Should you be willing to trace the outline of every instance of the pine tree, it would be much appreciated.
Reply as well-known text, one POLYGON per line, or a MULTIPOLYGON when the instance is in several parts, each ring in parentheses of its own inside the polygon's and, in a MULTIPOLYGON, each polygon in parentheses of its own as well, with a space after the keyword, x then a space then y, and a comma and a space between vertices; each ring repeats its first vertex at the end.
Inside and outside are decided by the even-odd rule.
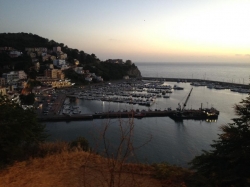
POLYGON ((25 110, 20 106, 7 98, 8 97, 0 95, 0 166, 6 164, 13 162, 13 161, 22 159, 26 156, 29 156, 28 152, 35 148, 39 143, 45 140, 47 136, 44 130, 45 126, 37 122, 36 114, 31 110, 25 110))
POLYGON ((214 148, 210 151, 203 151, 203 154, 194 158, 191 162, 192 168, 196 169, 197 173, 201 174, 209 179, 214 185, 219 186, 235 186, 239 187, 250 186, 250 93, 247 98, 242 100, 240 103, 235 105, 234 108, 237 118, 232 119, 233 122, 228 124, 221 127, 222 131, 222 134, 219 134, 218 140, 215 140, 211 147, 214 148))

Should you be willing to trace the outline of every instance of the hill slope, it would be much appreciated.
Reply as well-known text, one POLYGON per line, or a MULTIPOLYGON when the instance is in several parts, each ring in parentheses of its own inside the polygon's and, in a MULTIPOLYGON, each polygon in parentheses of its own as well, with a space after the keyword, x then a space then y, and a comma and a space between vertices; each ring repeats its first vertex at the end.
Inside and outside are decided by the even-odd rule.
MULTIPOLYGON (((46 187, 55 186, 60 187, 75 186, 73 187, 92 186, 109 186, 110 180, 109 166, 106 160, 96 155, 91 155, 86 152, 81 151, 79 152, 64 152, 60 154, 52 155, 45 158, 39 158, 17 163, 13 166, 4 171, 0 172, 0 187, 31 187, 35 186, 46 187)), ((152 177, 152 168, 148 167, 131 166, 127 165, 127 170, 120 173, 115 173, 115 186, 139 186, 148 187, 152 186, 156 187, 161 185, 160 181, 152 177), (130 172, 132 168, 134 172, 130 172), (137 171, 134 169, 138 167, 137 171)))
MULTIPOLYGON (((70 64, 74 64, 75 58, 80 62, 79 66, 83 66, 85 68, 89 69, 93 73, 104 78, 104 80, 109 80, 122 79, 126 75, 133 77, 141 77, 141 73, 137 67, 133 64, 123 64, 105 63, 101 62, 95 54, 88 54, 83 51, 79 51, 78 49, 74 49, 70 48, 62 43, 55 42, 54 40, 50 40, 31 33, 0 33, 0 47, 12 47, 16 49, 24 52, 26 47, 44 47, 51 51, 55 47, 60 46, 62 51, 67 54, 67 60, 70 64)), ((9 58, 7 54, 0 54, 0 67, 3 67, 3 65, 12 63, 18 66, 14 61, 19 59, 9 58)), ((74 75, 73 77, 68 77, 74 79, 74 75)))

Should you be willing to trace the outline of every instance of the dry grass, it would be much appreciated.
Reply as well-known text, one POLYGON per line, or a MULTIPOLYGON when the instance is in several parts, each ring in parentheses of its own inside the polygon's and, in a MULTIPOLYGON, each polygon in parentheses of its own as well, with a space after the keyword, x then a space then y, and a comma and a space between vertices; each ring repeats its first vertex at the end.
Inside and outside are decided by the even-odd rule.
POLYGON ((111 172, 114 174, 114 186, 125 187, 129 186, 132 187, 171 186, 173 185, 163 185, 161 181, 153 177, 154 169, 152 166, 137 164, 125 164, 119 163, 114 167, 112 167, 112 161, 95 154, 77 149, 73 150, 70 150, 66 143, 49 143, 41 145, 40 154, 41 157, 31 158, 26 161, 16 163, 1 171, 0 172, 0 187, 53 187, 73 187, 110 187, 111 172))

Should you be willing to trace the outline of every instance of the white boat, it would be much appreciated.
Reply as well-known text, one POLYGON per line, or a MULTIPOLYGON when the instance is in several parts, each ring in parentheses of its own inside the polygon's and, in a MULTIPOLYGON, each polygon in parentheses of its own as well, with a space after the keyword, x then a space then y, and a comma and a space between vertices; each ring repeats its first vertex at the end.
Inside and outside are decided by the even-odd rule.
POLYGON ((66 105, 70 104, 70 101, 68 100, 67 99, 64 103, 64 105, 66 105))
POLYGON ((72 113, 74 114, 78 114, 82 112, 80 111, 82 110, 74 109, 72 113))
POLYGON ((63 109, 62 114, 66 115, 70 115, 70 110, 66 109, 63 109))

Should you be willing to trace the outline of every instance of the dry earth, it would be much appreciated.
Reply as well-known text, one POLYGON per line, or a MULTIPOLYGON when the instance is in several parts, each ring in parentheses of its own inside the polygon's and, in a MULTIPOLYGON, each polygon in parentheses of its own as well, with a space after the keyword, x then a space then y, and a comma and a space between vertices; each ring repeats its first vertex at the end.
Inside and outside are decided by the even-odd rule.
POLYGON ((81 151, 71 152, 64 151, 63 153, 46 156, 45 158, 36 158, 21 162, 18 162, 4 170, 0 172, 0 187, 70 187, 96 187, 100 186, 105 187, 110 185, 112 173, 114 173, 114 186, 128 186, 149 187, 151 186, 158 187, 162 186, 161 182, 152 176, 153 169, 152 166, 128 164, 123 165, 121 173, 118 166, 114 172, 112 165, 114 163, 102 157, 81 151))

